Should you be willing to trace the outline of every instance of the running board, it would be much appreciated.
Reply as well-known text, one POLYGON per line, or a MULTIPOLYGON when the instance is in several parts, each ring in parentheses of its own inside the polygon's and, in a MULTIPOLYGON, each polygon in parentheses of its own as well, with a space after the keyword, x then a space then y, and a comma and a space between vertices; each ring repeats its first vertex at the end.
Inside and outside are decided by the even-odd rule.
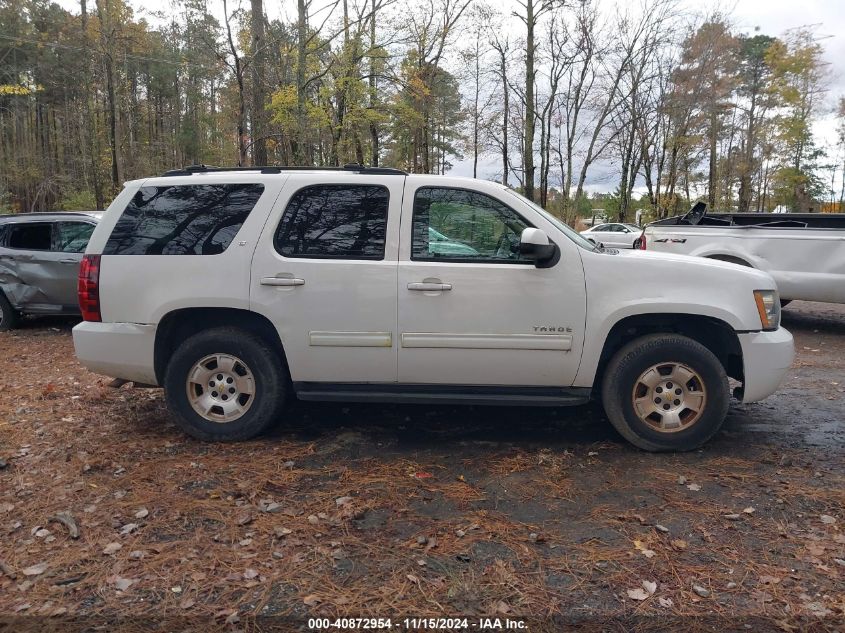
POLYGON ((590 401, 591 388, 520 387, 456 385, 382 384, 360 383, 334 383, 294 382, 294 388, 298 399, 306 401, 342 402, 365 402, 416 404, 496 405, 503 406, 571 406, 584 404, 590 401))

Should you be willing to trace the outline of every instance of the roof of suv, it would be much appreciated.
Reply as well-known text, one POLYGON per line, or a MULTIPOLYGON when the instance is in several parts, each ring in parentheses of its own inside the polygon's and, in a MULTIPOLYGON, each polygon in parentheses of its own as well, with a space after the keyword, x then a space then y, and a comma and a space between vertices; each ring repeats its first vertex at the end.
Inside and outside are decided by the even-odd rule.
POLYGON ((9 223, 34 221, 59 221, 71 218, 88 219, 99 221, 103 215, 103 211, 59 211, 55 212, 40 212, 0 215, 0 223, 9 223))

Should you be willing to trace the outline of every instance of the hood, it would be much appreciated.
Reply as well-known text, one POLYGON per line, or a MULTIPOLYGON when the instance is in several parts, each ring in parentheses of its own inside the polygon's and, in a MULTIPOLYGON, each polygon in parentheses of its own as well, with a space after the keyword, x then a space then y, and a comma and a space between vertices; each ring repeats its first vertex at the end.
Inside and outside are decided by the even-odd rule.
POLYGON ((776 284, 773 278, 767 273, 747 266, 720 260, 688 255, 627 249, 620 249, 618 253, 620 257, 626 258, 626 265, 637 265, 631 262, 631 258, 647 262, 651 265, 676 265, 684 267, 693 266, 697 270, 703 270, 708 269, 718 275, 739 276, 758 282, 754 289, 776 289, 776 284))

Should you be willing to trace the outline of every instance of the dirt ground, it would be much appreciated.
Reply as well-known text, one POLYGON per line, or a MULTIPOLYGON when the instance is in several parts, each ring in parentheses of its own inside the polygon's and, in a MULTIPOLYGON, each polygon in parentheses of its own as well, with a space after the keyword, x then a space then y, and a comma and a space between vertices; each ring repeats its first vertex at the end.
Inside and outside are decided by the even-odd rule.
POLYGON ((295 404, 281 427, 269 437, 238 445, 209 445, 186 438, 174 427, 160 390, 105 387, 108 380, 86 372, 73 358, 70 320, 33 320, 16 332, 0 334, 0 511, 0 631, 86 628, 98 624, 105 630, 307 629, 308 616, 384 617, 399 623, 406 616, 470 616, 527 617, 531 630, 590 629, 695 630, 844 630, 845 611, 845 306, 794 302, 784 311, 784 323, 796 336, 797 360, 780 392, 760 404, 732 406, 725 428, 706 448, 689 454, 651 455, 629 447, 614 433, 597 406, 562 409, 425 407, 295 404))

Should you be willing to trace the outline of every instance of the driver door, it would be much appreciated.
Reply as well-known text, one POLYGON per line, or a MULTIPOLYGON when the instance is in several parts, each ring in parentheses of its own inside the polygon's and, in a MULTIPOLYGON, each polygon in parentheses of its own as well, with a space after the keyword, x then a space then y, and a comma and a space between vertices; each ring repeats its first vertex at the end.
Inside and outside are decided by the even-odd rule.
POLYGON ((409 182, 403 200, 398 277, 398 383, 421 384, 539 386, 570 386, 575 378, 581 353, 585 304, 584 282, 580 264, 560 262, 551 268, 540 269, 519 256, 519 240, 522 230, 533 225, 500 199, 484 193, 459 188, 422 186, 409 182))

